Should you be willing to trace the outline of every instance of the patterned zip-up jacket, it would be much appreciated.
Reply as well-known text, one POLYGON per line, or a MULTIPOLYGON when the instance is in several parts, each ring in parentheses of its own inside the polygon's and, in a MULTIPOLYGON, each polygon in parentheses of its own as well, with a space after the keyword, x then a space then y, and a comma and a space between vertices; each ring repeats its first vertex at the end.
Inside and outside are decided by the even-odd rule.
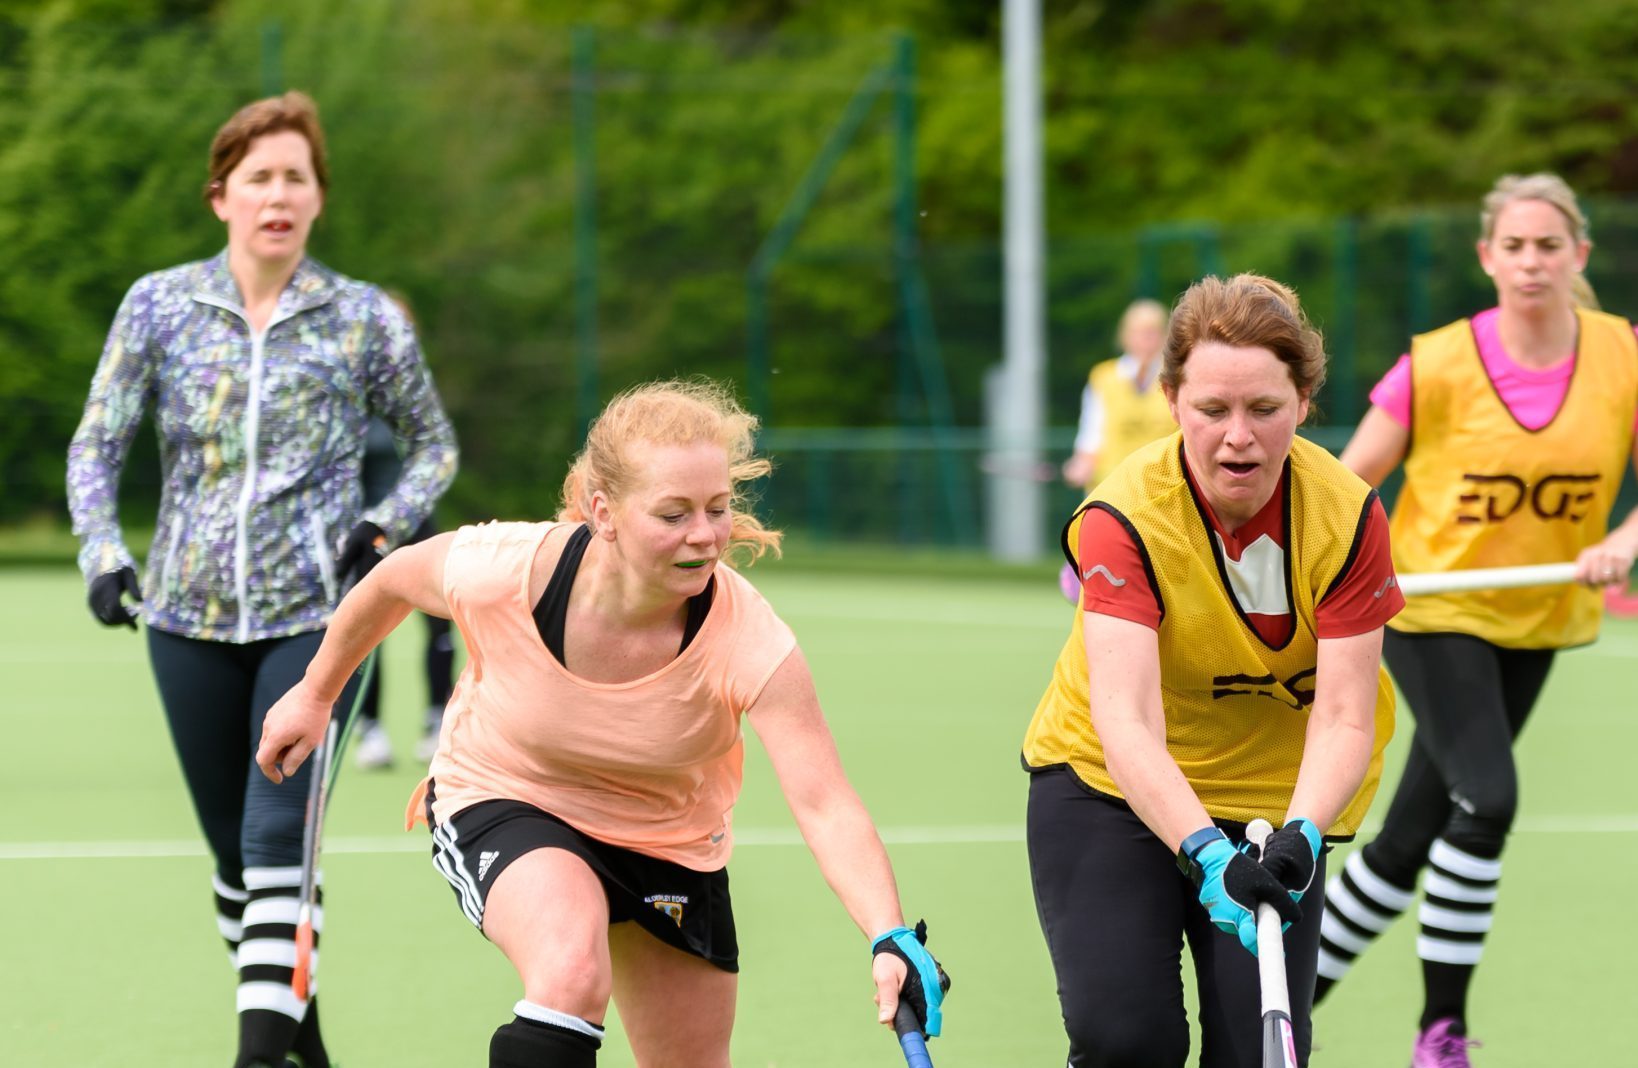
POLYGON ((411 535, 452 480, 458 460, 453 433, 405 315, 378 287, 347 278, 310 259, 302 260, 260 337, 252 332, 224 252, 212 259, 149 274, 134 284, 119 308, 69 451, 67 489, 85 580, 135 562, 122 540, 117 517, 117 481, 143 411, 155 405, 163 474, 160 508, 143 587, 145 621, 157 629, 201 639, 242 643, 323 628, 339 596, 333 563, 340 541, 361 518, 376 523, 394 546, 411 535), (366 512, 361 505, 361 465, 371 413, 390 424, 404 456, 403 471, 391 495, 366 512))

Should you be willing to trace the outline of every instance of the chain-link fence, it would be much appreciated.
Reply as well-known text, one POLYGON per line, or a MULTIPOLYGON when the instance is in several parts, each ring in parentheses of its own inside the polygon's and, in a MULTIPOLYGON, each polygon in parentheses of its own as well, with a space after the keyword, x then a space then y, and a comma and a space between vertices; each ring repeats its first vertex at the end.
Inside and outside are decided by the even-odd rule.
MULTIPOLYGON (((197 23, 8 26, 0 35, 0 465, 0 522, 62 515, 62 460, 109 320, 123 290, 142 273, 216 252, 223 232, 197 199, 210 133, 240 103, 287 85, 313 92, 327 122, 334 184, 311 251, 336 268, 406 293, 463 445, 463 471, 444 506, 446 520, 545 514, 589 412, 625 384, 665 375, 704 374, 733 380, 764 416, 779 471, 762 498, 773 522, 831 539, 976 546, 982 541, 984 375, 1001 359, 1002 295, 999 226, 966 238, 925 220, 952 209, 917 193, 946 161, 922 154, 917 126, 962 87, 922 78, 914 41, 900 33, 831 38, 454 23, 424 25, 391 5, 288 4, 275 22, 245 14, 197 23)), ((1074 220, 1052 219, 1048 246, 1049 420, 1041 441, 1052 461, 1063 458, 1089 364, 1112 354, 1119 312, 1136 295, 1169 299, 1201 273, 1258 270, 1294 285, 1328 338, 1334 366, 1320 402, 1322 438, 1337 440, 1365 408, 1368 389, 1417 332, 1489 305, 1494 297, 1474 258, 1477 205, 1358 218, 1288 218, 1226 227, 1207 221, 1109 234, 1078 233, 1074 220)), ((1638 202, 1588 203, 1597 248, 1588 274, 1610 309, 1638 309, 1638 285, 1618 269, 1638 248, 1638 202)), ((126 494, 134 521, 153 505, 155 450, 146 429, 129 464, 126 494)), ((1072 494, 1054 489, 1047 504, 1055 516, 1072 494)))

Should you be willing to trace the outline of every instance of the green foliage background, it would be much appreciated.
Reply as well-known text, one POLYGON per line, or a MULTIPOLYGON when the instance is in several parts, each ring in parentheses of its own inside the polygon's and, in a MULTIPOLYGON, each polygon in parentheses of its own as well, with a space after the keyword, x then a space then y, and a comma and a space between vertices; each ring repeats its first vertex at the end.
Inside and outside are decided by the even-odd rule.
MULTIPOLYGON (((928 281, 957 425, 982 423, 982 373, 1000 358, 1002 108, 1000 5, 969 0, 883 0, 870 6, 766 0, 631 0, 590 6, 543 0, 219 0, 0 0, 0 483, 0 522, 61 513, 63 455, 110 317, 124 289, 145 272, 214 253, 223 234, 198 197, 210 134, 233 109, 273 86, 306 88, 320 100, 330 142, 334 186, 311 251, 339 270, 402 290, 410 299, 464 448, 463 472, 445 506, 459 516, 542 514, 577 437, 572 30, 594 28, 598 390, 603 397, 631 381, 679 372, 745 379, 745 270, 856 89, 892 56, 897 31, 915 41, 917 254, 928 281)), ((1638 39, 1638 7, 1616 0, 1553 7, 1526 2, 1311 5, 1292 0, 1079 0, 1043 5, 1053 422, 1069 423, 1087 363, 1106 354, 1118 310, 1144 287, 1168 297, 1202 269, 1261 269, 1296 283, 1331 334, 1341 370, 1325 406, 1341 419, 1357 415, 1360 393, 1415 330, 1484 305, 1487 294, 1470 255, 1477 197, 1505 170, 1557 169, 1594 202, 1595 280, 1609 306, 1628 308, 1621 253, 1638 242, 1638 213, 1621 199, 1638 185, 1631 56, 1638 39), (1216 249, 1164 241, 1145 275, 1140 254, 1146 227, 1208 220, 1216 249)), ((904 391, 902 311, 894 287, 891 112, 880 103, 846 152, 773 280, 771 426, 873 426, 927 418, 921 395, 904 391)), ((152 445, 144 434, 126 480, 136 502, 151 492, 152 445)))

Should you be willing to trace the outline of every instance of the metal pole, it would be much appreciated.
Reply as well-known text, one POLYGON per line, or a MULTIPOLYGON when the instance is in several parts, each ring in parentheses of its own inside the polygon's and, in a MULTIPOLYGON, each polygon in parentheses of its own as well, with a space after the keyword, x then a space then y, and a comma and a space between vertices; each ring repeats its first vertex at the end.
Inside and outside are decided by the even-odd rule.
POLYGON ((1039 0, 1006 0, 1004 15, 1005 180, 1005 361, 992 436, 996 451, 991 457, 986 525, 990 552, 1001 560, 1020 561, 1038 558, 1043 546, 1043 487, 1031 477, 1038 466, 1044 408, 1045 336, 1043 285, 1043 201, 1041 159, 1040 25, 1039 0))

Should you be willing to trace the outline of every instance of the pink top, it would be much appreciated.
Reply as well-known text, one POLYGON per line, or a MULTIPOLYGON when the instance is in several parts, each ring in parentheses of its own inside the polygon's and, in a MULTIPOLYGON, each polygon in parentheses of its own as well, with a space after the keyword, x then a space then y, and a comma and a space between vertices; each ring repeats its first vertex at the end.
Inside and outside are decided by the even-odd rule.
MULTIPOLYGON (((1520 425, 1529 430, 1538 430, 1550 423, 1562 404, 1576 365, 1572 353, 1548 368, 1539 370, 1523 367, 1512 360, 1505 351, 1499 335, 1499 308, 1492 308, 1473 316, 1470 320, 1481 358, 1498 395, 1520 425)), ((1371 391, 1369 400, 1403 427, 1411 426, 1411 376, 1410 357, 1408 353, 1400 358, 1371 391)))
MULTIPOLYGON (((712 605, 699 632, 683 652, 657 672, 626 683, 593 683, 571 674, 545 646, 533 617, 529 586, 533 561, 545 538, 572 532, 577 523, 492 523, 459 530, 445 563, 444 592, 468 649, 468 662, 448 704, 430 776, 436 783, 433 818, 440 823, 481 800, 512 799, 534 805, 601 841, 705 872, 725 867, 732 847, 731 814, 740 789, 743 746, 740 717, 754 704, 771 676, 796 646, 792 632, 744 577, 719 563, 712 605)), ((407 824, 424 818, 425 782, 411 800, 407 824)))

